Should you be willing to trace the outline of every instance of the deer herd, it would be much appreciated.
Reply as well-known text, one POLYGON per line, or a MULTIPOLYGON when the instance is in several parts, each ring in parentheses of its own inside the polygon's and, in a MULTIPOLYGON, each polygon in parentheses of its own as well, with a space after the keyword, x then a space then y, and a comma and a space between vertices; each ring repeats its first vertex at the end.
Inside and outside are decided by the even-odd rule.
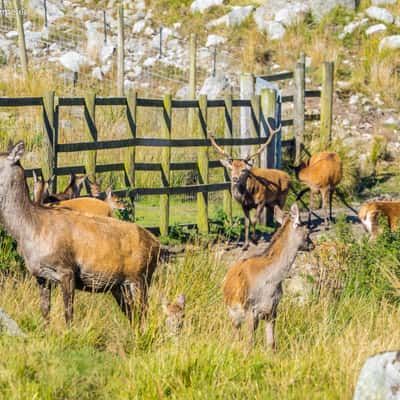
MULTIPOLYGON (((137 315, 140 328, 144 329, 148 300, 148 291, 154 271, 161 260, 169 252, 152 233, 137 224, 113 218, 113 210, 124 208, 124 204, 108 187, 103 196, 99 183, 89 181, 88 176, 70 176, 69 184, 63 192, 51 194, 52 180, 46 181, 34 174, 33 201, 30 197, 24 170, 19 162, 25 149, 24 142, 19 142, 4 153, 0 153, 0 218, 7 231, 16 241, 19 254, 23 257, 26 267, 36 280, 40 291, 40 308, 45 321, 49 320, 52 287, 56 284, 60 285, 64 303, 65 319, 68 325, 72 321, 75 289, 97 292, 111 292, 120 308, 133 323, 137 315), (91 197, 78 197, 85 182, 91 197)), ((210 134, 211 144, 222 158, 220 163, 230 171, 233 198, 241 205, 245 218, 245 234, 244 251, 249 247, 249 228, 253 227, 252 241, 256 243, 256 223, 265 207, 271 211, 280 226, 273 236, 269 247, 257 256, 244 256, 229 268, 223 284, 223 296, 231 319, 240 336, 240 326, 245 324, 252 343, 260 320, 265 320, 265 343, 270 348, 275 347, 274 326, 283 285, 299 250, 311 250, 314 246, 310 238, 311 228, 311 208, 314 204, 310 204, 308 222, 303 222, 296 201, 287 214, 283 211, 289 191, 292 187, 289 175, 282 170, 255 168, 251 161, 266 148, 277 131, 270 128, 269 139, 253 154, 244 159, 234 159, 222 149, 210 134), (249 212, 255 208, 255 215, 252 220, 249 212)), ((311 203, 314 194, 321 193, 325 226, 332 220, 332 196, 342 177, 342 162, 336 153, 324 151, 314 155, 308 161, 295 168, 296 178, 307 187, 297 195, 297 201, 309 189, 311 203)), ((397 228, 400 214, 400 202, 369 202, 360 207, 359 218, 366 229, 374 238, 379 232, 378 215, 386 217, 392 230, 397 228)), ((176 336, 181 330, 185 313, 185 297, 182 293, 174 303, 163 301, 167 329, 176 336)))

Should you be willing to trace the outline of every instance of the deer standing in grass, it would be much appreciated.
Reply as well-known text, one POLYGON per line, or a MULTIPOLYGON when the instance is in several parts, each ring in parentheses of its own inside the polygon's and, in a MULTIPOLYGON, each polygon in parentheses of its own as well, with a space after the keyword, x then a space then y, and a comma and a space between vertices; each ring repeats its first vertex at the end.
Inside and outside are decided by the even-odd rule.
POLYGON ((138 304, 138 312, 143 326, 147 305, 147 292, 157 263, 160 250, 160 243, 150 232, 135 224, 98 216, 91 216, 62 208, 39 207, 30 200, 23 169, 19 162, 25 150, 24 144, 20 141, 7 153, 0 153, 0 218, 7 231, 18 242, 18 250, 23 257, 27 268, 36 279, 40 289, 42 316, 48 320, 50 310, 51 282, 60 284, 63 296, 66 321, 68 325, 72 320, 75 289, 97 292, 111 291, 123 312, 132 320, 132 313, 134 305, 138 304))
POLYGON ((181 330, 183 326, 184 319, 185 313, 185 297, 182 292, 177 298, 174 303, 170 303, 167 299, 163 299, 162 304, 162 308, 165 315, 165 321, 167 330, 170 335, 174 336, 178 335, 181 330))
POLYGON ((253 228, 253 241, 256 242, 256 225, 265 207, 273 211, 275 204, 282 208, 285 204, 290 185, 290 177, 286 172, 275 169, 266 169, 253 167, 252 160, 262 152, 266 148, 280 128, 272 130, 268 123, 270 134, 268 140, 261 146, 257 152, 249 156, 245 159, 232 159, 230 155, 223 150, 215 141, 213 135, 209 137, 212 144, 218 153, 224 158, 220 160, 221 164, 231 172, 231 186, 233 196, 237 202, 241 204, 245 217, 245 242, 243 248, 245 251, 249 246, 249 229, 251 224, 253 228), (251 220, 250 213, 251 209, 256 209, 255 215, 253 220, 251 220))
POLYGON ((274 327, 278 306, 282 296, 282 283, 287 276, 299 250, 304 249, 308 250, 312 249, 313 245, 309 237, 310 230, 307 225, 301 222, 298 206, 295 204, 291 207, 290 214, 285 215, 279 207, 275 206, 275 218, 282 225, 274 235, 270 245, 262 255, 245 259, 238 262, 229 269, 226 276, 223 288, 224 299, 234 326, 238 330, 245 321, 251 337, 251 343, 254 344, 254 335, 260 320, 266 320, 265 337, 267 346, 274 348, 275 344, 274 327))
POLYGON ((392 231, 396 230, 400 225, 400 201, 373 201, 371 202, 364 203, 361 207, 358 215, 363 225, 373 239, 380 233, 379 224, 379 215, 387 219, 389 226, 392 231))
POLYGON ((312 210, 311 209, 314 205, 314 195, 321 193, 322 201, 322 207, 324 211, 324 221, 326 228, 332 219, 332 204, 333 194, 337 185, 339 184, 342 178, 342 162, 339 156, 333 152, 321 152, 312 156, 307 164, 303 162, 300 166, 294 167, 297 179, 308 186, 307 188, 301 191, 297 197, 297 200, 301 198, 306 191, 310 191, 309 223, 310 223, 312 210), (328 212, 328 206, 329 208, 329 215, 328 212))

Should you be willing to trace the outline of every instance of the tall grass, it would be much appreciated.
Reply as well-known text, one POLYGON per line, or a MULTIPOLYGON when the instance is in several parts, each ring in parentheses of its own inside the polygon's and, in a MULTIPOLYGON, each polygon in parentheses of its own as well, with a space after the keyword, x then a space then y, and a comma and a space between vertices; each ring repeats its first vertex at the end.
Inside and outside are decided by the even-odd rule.
POLYGON ((400 340, 397 324, 400 314, 397 304, 400 273, 396 263, 386 260, 399 260, 398 237, 385 234, 376 242, 358 241, 343 222, 339 224, 332 246, 337 251, 326 252, 328 241, 318 245, 316 251, 306 257, 306 262, 312 262, 319 271, 319 281, 313 293, 301 305, 291 295, 285 295, 280 305, 276 329, 278 347, 275 352, 264 350, 262 329, 258 332, 256 347, 251 352, 246 343, 235 340, 222 298, 221 287, 229 261, 217 248, 187 250, 183 258, 158 268, 150 293, 150 306, 146 333, 131 328, 110 295, 77 292, 73 327, 67 330, 63 319, 63 303, 59 289, 53 290, 52 320, 47 328, 40 317, 38 291, 32 278, 21 275, 5 275, 1 281, 0 304, 21 326, 28 336, 25 340, 0 336, 0 397, 10 399, 168 399, 231 399, 244 398, 267 399, 350 399, 360 367, 368 356, 380 351, 398 349, 400 340), (187 299, 186 317, 183 331, 177 339, 170 338, 165 331, 161 306, 161 297, 172 298, 183 291, 187 299), (341 283, 331 290, 332 279, 339 279, 341 283))

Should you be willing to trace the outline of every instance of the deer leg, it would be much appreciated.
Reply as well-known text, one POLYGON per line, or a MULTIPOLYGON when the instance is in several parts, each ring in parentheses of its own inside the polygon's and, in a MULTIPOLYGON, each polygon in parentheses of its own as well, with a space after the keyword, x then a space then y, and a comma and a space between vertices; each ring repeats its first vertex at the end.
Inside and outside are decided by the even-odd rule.
POLYGON ((257 205, 256 211, 253 222, 253 241, 256 245, 257 242, 256 227, 256 226, 260 219, 261 214, 263 211, 265 207, 265 203, 264 203, 257 205))
POLYGON ((332 220, 332 204, 333 198, 334 188, 330 188, 329 191, 329 218, 331 222, 332 220))
POLYGON ((275 348, 274 328, 275 324, 275 318, 266 321, 265 330, 265 341, 267 348, 274 350, 275 348))
POLYGON ((322 205, 324 213, 324 222, 325 228, 328 228, 329 224, 329 219, 328 210, 329 204, 328 206, 329 198, 329 188, 324 188, 326 189, 321 189, 322 203, 322 205))
POLYGON ((148 308, 148 287, 147 285, 144 281, 140 283, 138 292, 139 292, 137 297, 138 303, 138 314, 140 326, 141 331, 144 332, 146 328, 146 320, 148 308))
POLYGON ((74 297, 75 283, 74 270, 69 270, 63 272, 61 276, 61 286, 63 297, 64 302, 65 318, 67 325, 70 326, 72 321, 73 315, 73 305, 74 297))
POLYGON ((315 201, 314 193, 311 189, 310 191, 309 200, 309 204, 308 221, 308 226, 311 226, 312 210, 312 209, 314 206, 314 199, 315 201))
POLYGON ((133 301, 129 298, 130 294, 128 293, 129 289, 122 285, 118 286, 116 286, 112 288, 112 294, 115 299, 121 310, 126 316, 129 320, 131 324, 132 322, 132 305, 133 301))
POLYGON ((249 343, 251 348, 253 348, 255 344, 255 333, 258 327, 259 321, 257 317, 256 318, 252 312, 248 312, 246 318, 246 322, 247 328, 249 335, 249 343))
POLYGON ((49 322, 51 301, 51 286, 50 281, 43 278, 38 277, 37 280, 40 292, 40 304, 41 312, 43 317, 47 324, 49 322))
POLYGON ((242 249, 244 251, 248 249, 249 245, 249 235, 250 217, 250 212, 248 209, 244 208, 243 209, 245 216, 245 241, 244 245, 242 249))

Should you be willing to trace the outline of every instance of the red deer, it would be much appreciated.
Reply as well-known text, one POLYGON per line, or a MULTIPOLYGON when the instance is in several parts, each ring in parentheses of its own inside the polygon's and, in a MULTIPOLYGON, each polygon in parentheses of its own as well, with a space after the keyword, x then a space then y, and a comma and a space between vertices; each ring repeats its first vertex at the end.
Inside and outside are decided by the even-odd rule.
POLYGON ((279 207, 275 205, 275 218, 281 225, 274 235, 270 245, 263 255, 247 258, 236 263, 228 270, 223 287, 224 299, 234 326, 238 330, 245 321, 251 337, 252 344, 254 344, 254 335, 260 320, 266 320, 265 334, 267 347, 275 348, 274 327, 278 307, 282 294, 282 283, 287 276, 299 250, 311 250, 313 245, 309 237, 310 231, 307 225, 301 222, 297 204, 293 204, 289 215, 285 215, 279 207))
POLYGON ((51 282, 60 284, 63 296, 66 321, 68 325, 72 320, 75 289, 97 292, 111 291, 123 312, 131 319, 133 307, 137 301, 140 319, 143 325, 147 307, 147 292, 160 254, 160 243, 150 232, 136 224, 98 216, 91 216, 62 208, 43 207, 35 204, 30 200, 23 169, 19 161, 23 155, 25 147, 23 142, 19 142, 7 153, 0 153, 0 218, 9 234, 17 241, 18 250, 24 259, 27 269, 37 280, 40 290, 42 315, 47 321, 50 310, 51 282))
POLYGON ((303 162, 300 166, 294 167, 296 175, 299 181, 309 186, 301 192, 297 197, 298 200, 306 191, 310 190, 309 224, 311 220, 311 209, 313 206, 313 198, 315 194, 321 193, 322 201, 322 205, 324 212, 324 220, 325 226, 329 226, 329 222, 332 218, 332 200, 335 189, 342 179, 342 162, 339 156, 333 152, 321 152, 312 156, 307 164, 303 162), (329 206, 329 216, 328 213, 328 204, 329 206))
POLYGON ((243 250, 247 249, 249 245, 249 229, 251 224, 253 227, 253 241, 256 242, 256 226, 262 212, 266 206, 272 211, 276 204, 282 209, 285 204, 290 185, 290 177, 286 172, 275 169, 266 169, 253 167, 251 161, 267 147, 274 135, 280 128, 273 131, 269 125, 270 134, 268 140, 261 146, 257 152, 249 156, 245 159, 232 159, 230 155, 223 150, 215 141, 211 134, 209 138, 216 151, 224 158, 220 160, 221 164, 226 168, 231 171, 232 189, 233 196, 237 202, 241 204, 245 217, 245 241, 243 250), (254 220, 252 221, 250 217, 250 210, 256 209, 254 220))
POLYGON ((92 197, 103 200, 112 208, 113 212, 115 210, 125 210, 126 207, 121 198, 114 194, 110 185, 106 190, 105 193, 105 198, 103 199, 101 193, 101 187, 99 183, 95 182, 94 183, 87 179, 87 181, 89 185, 89 192, 92 197))
MULTIPOLYGON (((74 174, 70 174, 69 184, 67 186, 64 191, 56 194, 48 194, 48 196, 43 198, 43 203, 49 203, 56 202, 64 200, 68 200, 79 197, 84 181, 87 179, 87 175, 77 176, 74 174)), ((49 188, 51 186, 51 182, 54 178, 54 176, 49 179, 47 184, 49 188)), ((43 193, 46 194, 46 192, 43 193)))
POLYGON ((82 198, 73 198, 73 199, 43 204, 44 198, 46 198, 46 193, 48 193, 48 182, 38 178, 33 170, 34 182, 34 191, 33 202, 38 205, 41 205, 49 207, 61 207, 89 214, 109 217, 113 217, 113 208, 106 202, 104 202, 95 198, 90 198, 86 197, 82 198))
POLYGON ((397 230, 400 225, 400 201, 373 201, 371 202, 364 203, 361 207, 358 215, 364 227, 368 231, 372 238, 374 238, 380 233, 379 224, 379 216, 386 218, 389 226, 392 231, 397 230))
POLYGON ((165 324, 166 323, 167 330, 170 334, 174 336, 178 335, 182 328, 184 319, 185 311, 185 297, 183 293, 181 293, 176 300, 175 303, 170 303, 167 299, 163 299, 162 304, 163 311, 166 316, 165 324))

